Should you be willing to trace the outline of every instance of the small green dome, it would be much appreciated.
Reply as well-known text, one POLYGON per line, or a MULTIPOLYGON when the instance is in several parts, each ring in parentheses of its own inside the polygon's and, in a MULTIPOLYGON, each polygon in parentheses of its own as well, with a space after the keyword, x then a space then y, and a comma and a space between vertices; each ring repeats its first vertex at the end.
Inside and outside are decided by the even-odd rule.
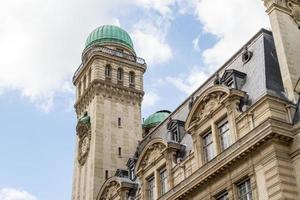
POLYGON ((163 121, 168 117, 171 112, 167 110, 162 110, 160 111, 159 111, 151 115, 147 118, 146 119, 143 123, 143 128, 151 128, 157 125, 163 121))
POLYGON ((108 44, 113 43, 125 46, 130 49, 133 50, 133 44, 131 39, 128 33, 119 27, 112 25, 104 25, 97 28, 89 34, 85 44, 85 47, 88 47, 95 43, 102 44, 108 44))

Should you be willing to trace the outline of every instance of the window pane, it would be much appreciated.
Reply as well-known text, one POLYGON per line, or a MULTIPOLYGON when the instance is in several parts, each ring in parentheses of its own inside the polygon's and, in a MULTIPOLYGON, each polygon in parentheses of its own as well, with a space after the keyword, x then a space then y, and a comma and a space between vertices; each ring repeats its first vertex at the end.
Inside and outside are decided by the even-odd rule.
POLYGON ((154 177, 150 177, 148 180, 148 199, 150 200, 154 200, 154 193, 155 181, 154 177))
POLYGON ((160 171, 160 195, 162 195, 166 193, 167 189, 167 171, 168 170, 164 169, 160 171))
POLYGON ((246 181, 238 185, 238 196, 240 200, 252 200, 252 193, 251 189, 250 180, 246 180, 246 181))
POLYGON ((225 192, 224 193, 220 195, 215 199, 218 200, 229 200, 228 194, 229 193, 225 192))
POLYGON ((218 125, 219 129, 219 133, 221 146, 222 150, 226 149, 227 148, 231 145, 230 132, 229 128, 228 121, 224 121, 226 122, 222 122, 218 125))
POLYGON ((206 161, 210 161, 214 156, 213 142, 212 139, 212 134, 211 132, 209 133, 204 136, 203 137, 203 148, 205 156, 206 161))

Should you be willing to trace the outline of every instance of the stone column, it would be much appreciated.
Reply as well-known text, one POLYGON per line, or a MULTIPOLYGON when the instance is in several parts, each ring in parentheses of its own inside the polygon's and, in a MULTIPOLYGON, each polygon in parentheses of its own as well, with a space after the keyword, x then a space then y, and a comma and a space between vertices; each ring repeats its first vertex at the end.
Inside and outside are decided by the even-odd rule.
POLYGON ((277 55, 280 67, 281 74, 285 90, 287 95, 290 100, 295 102, 297 97, 294 91, 295 86, 300 76, 300 38, 300 0, 263 0, 265 5, 267 9, 266 11, 269 16, 276 48, 277 55))

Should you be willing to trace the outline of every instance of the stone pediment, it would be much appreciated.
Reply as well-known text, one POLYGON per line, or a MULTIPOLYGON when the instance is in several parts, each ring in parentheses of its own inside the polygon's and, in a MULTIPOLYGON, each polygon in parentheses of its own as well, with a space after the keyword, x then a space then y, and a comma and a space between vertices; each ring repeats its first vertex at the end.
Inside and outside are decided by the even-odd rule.
POLYGON ((197 97, 188 115, 185 126, 186 131, 188 131, 196 124, 200 123, 205 120, 211 117, 214 113, 216 111, 223 106, 225 106, 225 102, 236 101, 237 101, 236 104, 238 104, 241 98, 245 97, 246 96, 245 92, 224 86, 220 85, 216 85, 211 87, 204 91, 201 95, 197 97))
POLYGON ((112 181, 108 183, 105 188, 102 194, 101 195, 100 200, 105 200, 114 199, 119 195, 118 192, 120 188, 121 184, 116 181, 112 181))
POLYGON ((167 146, 165 142, 160 138, 155 138, 157 139, 154 139, 148 143, 140 155, 137 161, 136 168, 137 171, 140 171, 139 170, 147 167, 152 164, 156 163, 157 160, 161 157, 163 152, 167 146))

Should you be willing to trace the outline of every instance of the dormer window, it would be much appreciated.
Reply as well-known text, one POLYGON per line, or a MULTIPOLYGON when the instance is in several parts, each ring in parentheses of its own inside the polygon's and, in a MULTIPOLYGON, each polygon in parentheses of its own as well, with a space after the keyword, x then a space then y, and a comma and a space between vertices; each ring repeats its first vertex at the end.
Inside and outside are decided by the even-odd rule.
POLYGON ((225 70, 225 71, 220 81, 222 82, 220 83, 228 87, 237 89, 241 89, 241 88, 245 82, 246 78, 246 74, 236 70, 230 69, 229 70, 225 70))
POLYGON ((110 65, 106 65, 105 68, 105 77, 107 78, 111 78, 112 76, 112 67, 110 65))
POLYGON ((184 134, 184 122, 179 120, 174 120, 170 119, 169 123, 168 121, 167 129, 169 130, 171 138, 173 141, 180 142, 184 134))

